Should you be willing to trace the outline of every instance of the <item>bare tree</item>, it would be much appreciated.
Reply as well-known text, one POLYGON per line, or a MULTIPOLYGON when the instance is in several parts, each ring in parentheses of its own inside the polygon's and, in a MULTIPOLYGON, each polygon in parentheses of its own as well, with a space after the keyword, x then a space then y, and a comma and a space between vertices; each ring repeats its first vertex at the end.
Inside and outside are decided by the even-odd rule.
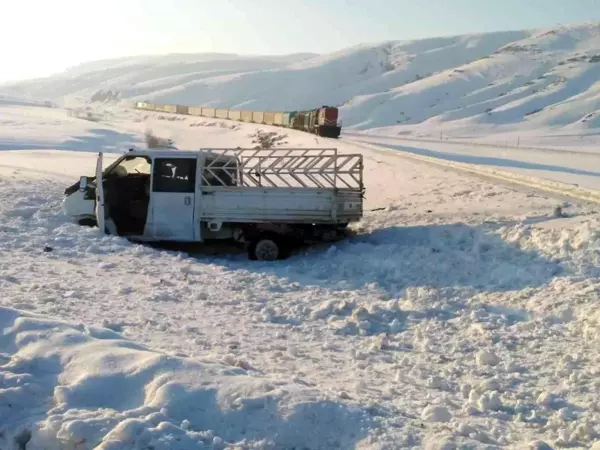
POLYGON ((281 145, 287 144, 287 141, 283 140, 287 138, 287 134, 279 134, 275 131, 271 132, 266 132, 262 130, 258 130, 253 134, 248 136, 253 138, 252 143, 257 145, 254 147, 257 149, 269 149, 281 145))

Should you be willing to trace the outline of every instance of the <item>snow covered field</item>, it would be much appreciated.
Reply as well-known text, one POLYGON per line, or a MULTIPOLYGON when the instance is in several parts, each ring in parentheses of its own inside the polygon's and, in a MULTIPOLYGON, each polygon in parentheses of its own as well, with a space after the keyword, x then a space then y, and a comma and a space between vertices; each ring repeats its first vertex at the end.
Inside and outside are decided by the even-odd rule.
POLYGON ((504 186, 397 156, 288 130, 287 146, 336 146, 342 151, 365 154, 366 214, 355 237, 335 245, 309 248, 277 263, 251 263, 241 254, 202 252, 190 254, 149 248, 69 223, 60 210, 62 191, 82 174, 92 174, 97 150, 117 152, 131 145, 143 145, 143 133, 148 127, 159 136, 173 138, 181 148, 251 146, 251 134, 261 127, 211 120, 149 114, 108 106, 94 109, 89 118, 57 108, 0 106, 0 449, 168 449, 215 448, 247 449, 548 448, 589 448, 600 439, 600 317, 597 306, 600 294, 600 236, 595 206, 571 201, 562 219, 553 217, 554 208, 564 200, 522 188, 504 186))

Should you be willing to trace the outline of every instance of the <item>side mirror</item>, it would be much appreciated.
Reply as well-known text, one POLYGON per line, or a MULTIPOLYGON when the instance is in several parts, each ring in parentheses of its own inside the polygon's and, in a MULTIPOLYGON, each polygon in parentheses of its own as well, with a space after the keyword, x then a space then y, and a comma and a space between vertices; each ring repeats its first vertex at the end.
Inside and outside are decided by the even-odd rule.
POLYGON ((86 176, 82 176, 81 175, 79 184, 80 182, 79 190, 81 191, 85 191, 88 186, 88 177, 86 176))

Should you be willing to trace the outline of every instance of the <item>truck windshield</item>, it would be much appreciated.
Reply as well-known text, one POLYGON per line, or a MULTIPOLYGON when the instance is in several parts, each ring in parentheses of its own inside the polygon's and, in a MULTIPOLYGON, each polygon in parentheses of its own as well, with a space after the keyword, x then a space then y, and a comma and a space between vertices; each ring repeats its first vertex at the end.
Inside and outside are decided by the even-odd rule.
POLYGON ((116 176, 123 177, 132 174, 144 174, 149 175, 151 170, 150 160, 145 157, 139 156, 127 156, 117 164, 109 169, 105 174, 105 176, 116 176))

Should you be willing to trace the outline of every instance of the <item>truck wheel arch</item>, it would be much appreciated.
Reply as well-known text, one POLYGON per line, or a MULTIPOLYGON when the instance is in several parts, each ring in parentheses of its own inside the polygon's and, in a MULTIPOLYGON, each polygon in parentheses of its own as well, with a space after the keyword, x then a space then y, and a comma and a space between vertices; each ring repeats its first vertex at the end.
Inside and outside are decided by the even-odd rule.
POLYGON ((81 226, 94 227, 98 226, 96 218, 91 216, 85 216, 77 219, 77 224, 81 226))

